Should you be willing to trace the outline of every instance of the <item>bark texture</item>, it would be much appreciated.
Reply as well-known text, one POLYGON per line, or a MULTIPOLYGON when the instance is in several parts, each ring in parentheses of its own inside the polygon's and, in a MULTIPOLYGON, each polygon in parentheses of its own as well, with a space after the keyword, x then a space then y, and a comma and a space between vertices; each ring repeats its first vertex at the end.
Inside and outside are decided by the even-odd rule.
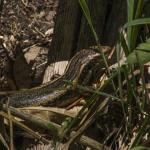
MULTIPOLYGON (((78 1, 70 0, 60 0, 58 6, 54 30, 54 35, 51 44, 50 43, 50 48, 48 56, 48 65, 54 65, 51 67, 47 67, 50 68, 45 71, 45 73, 44 82, 49 81, 51 76, 56 73, 61 75, 62 69, 65 70, 66 64, 64 66, 62 63, 61 71, 54 69, 59 67, 55 66, 54 62, 63 61, 63 62, 67 60, 67 61, 78 51, 84 48, 88 48, 88 47, 96 44, 96 43, 90 28, 84 15, 79 5, 78 1)), ((102 45, 114 46, 115 43, 118 36, 120 26, 126 21, 126 1, 118 0, 93 0, 95 1, 88 0, 87 2, 90 12, 94 28, 99 38, 102 45)))
POLYGON ((127 18, 127 14, 126 9, 127 11, 127 5, 126 1, 118 0, 114 0, 112 1, 108 4, 107 11, 106 19, 105 20, 105 24, 102 35, 103 35, 103 38, 101 39, 103 44, 105 45, 114 46, 115 43, 118 37, 119 30, 121 26, 125 23, 127 18))
POLYGON ((49 63, 58 61, 67 60, 70 58, 72 50, 73 51, 74 51, 77 40, 77 38, 79 30, 81 16, 81 12, 79 6, 78 1, 72 0, 60 0, 59 3, 59 4, 56 17, 54 31, 54 35, 50 46, 49 57, 49 63))
MULTIPOLYGON (((87 48, 92 45, 96 45, 95 40, 92 34, 86 19, 85 20, 84 14, 83 14, 79 5, 78 1, 70 0, 71 1, 65 0, 61 0, 58 7, 54 30, 54 34, 51 45, 50 44, 49 58, 48 60, 49 64, 53 62, 65 60, 68 60, 73 54, 81 49, 86 48, 87 48)), ((118 32, 120 27, 126 20, 126 1, 118 0, 93 0, 95 1, 88 0, 87 2, 91 14, 93 25, 102 45, 104 45, 113 46, 115 43, 118 36, 118 32)))

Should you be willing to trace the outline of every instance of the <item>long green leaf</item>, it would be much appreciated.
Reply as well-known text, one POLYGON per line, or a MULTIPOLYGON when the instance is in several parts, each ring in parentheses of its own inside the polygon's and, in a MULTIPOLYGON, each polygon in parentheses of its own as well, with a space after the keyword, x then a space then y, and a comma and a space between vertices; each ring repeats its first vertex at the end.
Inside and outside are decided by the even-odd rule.
MULTIPOLYGON (((139 31, 140 31, 141 26, 133 26, 132 29, 131 44, 131 50, 135 50, 133 49, 136 47, 136 43, 139 31)), ((137 2, 135 15, 134 18, 135 19, 141 18, 142 14, 143 6, 143 2, 144 4, 143 0, 138 0, 137 2)))
POLYGON ((150 43, 141 43, 136 49, 145 51, 150 52, 150 43))
POLYGON ((127 23, 122 27, 125 28, 133 26, 142 25, 146 24, 150 24, 150 18, 142 18, 140 19, 136 19, 127 23))
POLYGON ((90 12, 88 8, 87 4, 85 0, 79 0, 80 5, 88 22, 89 25, 94 35, 96 42, 99 43, 99 39, 95 31, 93 26, 91 17, 90 12))
MULTIPOLYGON (((80 5, 88 22, 94 37, 97 45, 98 47, 99 53, 100 53, 102 57, 107 70, 110 77, 111 77, 111 73, 107 60, 103 51, 102 50, 100 43, 100 41, 96 32, 92 23, 92 18, 91 20, 90 12, 87 5, 86 0, 79 0, 80 5)), ((113 86, 114 92, 116 89, 116 88, 113 80, 111 81, 113 86)))
POLYGON ((134 50, 127 58, 128 65, 129 64, 138 64, 136 63, 144 64, 150 61, 150 52, 148 52, 141 50, 134 50))
MULTIPOLYGON (((134 0, 127 0, 128 8, 127 6, 128 10, 127 8, 128 18, 128 22, 132 21, 134 18, 134 7, 135 5, 134 0)), ((132 27, 128 27, 127 31, 127 35, 128 39, 127 38, 128 44, 129 51, 131 51, 131 47, 132 35, 132 27)))

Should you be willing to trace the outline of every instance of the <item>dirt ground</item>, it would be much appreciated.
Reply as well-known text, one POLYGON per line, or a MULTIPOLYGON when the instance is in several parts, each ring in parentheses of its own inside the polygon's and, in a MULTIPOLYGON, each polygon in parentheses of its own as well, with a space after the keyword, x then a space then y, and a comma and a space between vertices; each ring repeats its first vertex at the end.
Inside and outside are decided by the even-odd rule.
POLYGON ((41 83, 44 70, 46 65, 47 59, 48 49, 52 38, 54 26, 56 12, 58 4, 58 0, 33 0, 29 1, 23 0, 18 1, 16 0, 5 0, 1 7, 2 9, 0 13, 0 47, 0 91, 21 89, 22 88, 29 88, 37 85, 41 83))

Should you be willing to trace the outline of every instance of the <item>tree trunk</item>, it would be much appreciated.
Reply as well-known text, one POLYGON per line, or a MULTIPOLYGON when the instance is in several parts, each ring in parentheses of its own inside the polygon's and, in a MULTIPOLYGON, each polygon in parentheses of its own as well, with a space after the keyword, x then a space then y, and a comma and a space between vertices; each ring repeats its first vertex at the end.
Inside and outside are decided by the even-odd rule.
POLYGON ((79 31, 81 16, 81 12, 79 6, 78 1, 72 0, 60 0, 57 12, 55 25, 54 30, 54 34, 51 45, 50 44, 50 49, 48 57, 49 57, 49 63, 59 61, 71 59, 70 58, 72 54, 72 51, 74 51, 76 47, 78 33, 79 31))
POLYGON ((127 11, 127 4, 125 0, 113 0, 112 3, 109 3, 107 10, 106 20, 104 28, 102 35, 103 35, 102 42, 105 45, 114 46, 114 44, 115 44, 118 37, 119 30, 122 25, 126 22, 127 14, 126 9, 127 11))
MULTIPOLYGON (((48 67, 45 72, 44 81, 45 82, 49 81, 53 74, 63 74, 67 64, 66 60, 68 61, 76 52, 84 48, 87 48, 92 45, 95 45, 96 43, 90 28, 85 17, 84 16, 79 5, 78 1, 70 0, 60 0, 58 6, 54 30, 54 35, 51 43, 49 52, 48 57, 48 67), (53 63, 59 61, 61 63, 53 63)), ((118 0, 93 0, 95 1, 88 0, 88 6, 90 10, 92 20, 94 28, 99 38, 102 45, 104 45, 113 46, 115 43, 118 36, 120 26, 126 21, 126 1, 118 0)), ((114 60, 115 62, 115 57, 114 60)))
MULTIPOLYGON (((55 24, 54 35, 52 42, 50 46, 49 57, 49 63, 56 61, 67 60, 77 51, 83 48, 87 48, 92 45, 95 45, 96 43, 88 24, 87 21, 84 16, 79 5, 78 1, 70 0, 71 1, 65 0, 60 0, 59 3, 55 24)), ((126 20, 126 1, 118 0, 93 0, 95 1, 88 0, 88 6, 90 10, 91 15, 93 24, 96 32, 100 40, 102 45, 104 45, 113 46, 115 43, 118 36, 118 32, 120 27, 126 20)))
MULTIPOLYGON (((107 8, 109 0, 95 0, 93 1, 89 0, 88 3, 89 8, 91 15, 92 20, 94 28, 100 40, 103 39, 103 35, 102 34, 104 26, 106 16, 107 12, 107 8)), ((82 18, 82 19, 80 27, 80 31, 78 37, 79 37, 78 40, 77 46, 78 45, 77 49, 79 50, 83 48, 87 48, 92 45, 95 45, 96 43, 90 28, 84 15, 83 13, 82 18)))

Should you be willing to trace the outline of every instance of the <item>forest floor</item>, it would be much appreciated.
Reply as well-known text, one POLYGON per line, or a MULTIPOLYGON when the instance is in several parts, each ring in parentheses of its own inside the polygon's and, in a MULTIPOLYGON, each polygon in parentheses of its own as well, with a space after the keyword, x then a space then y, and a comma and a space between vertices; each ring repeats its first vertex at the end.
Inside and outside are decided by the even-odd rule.
POLYGON ((58 0, 34 0, 30 2, 22 0, 21 1, 11 0, 5 0, 1 11, 0 30, 0 89, 2 91, 19 89, 24 88, 28 88, 40 84, 41 80, 42 72, 43 70, 37 69, 40 63, 44 63, 44 67, 47 60, 48 48, 52 39, 53 32, 55 19, 56 11, 58 4, 58 0), (25 59, 27 60, 18 59, 19 55, 24 52, 26 52, 25 59), (23 78, 26 78, 26 82, 23 82, 23 78), (23 69, 20 68, 25 68, 23 69))
MULTIPOLYGON (((21 89, 30 88, 38 85, 42 83, 43 73, 45 71, 45 67, 47 62, 48 49, 52 39, 55 21, 55 17, 58 4, 58 0, 33 0, 29 2, 24 0, 18 0, 20 1, 12 0, 4 0, 4 2, 2 5, 0 15, 0 91, 20 90, 21 89)), ((16 138, 15 141, 17 140, 18 149, 24 149, 24 146, 28 143, 32 143, 30 138, 26 140, 22 140, 19 135, 19 138, 16 138)))

